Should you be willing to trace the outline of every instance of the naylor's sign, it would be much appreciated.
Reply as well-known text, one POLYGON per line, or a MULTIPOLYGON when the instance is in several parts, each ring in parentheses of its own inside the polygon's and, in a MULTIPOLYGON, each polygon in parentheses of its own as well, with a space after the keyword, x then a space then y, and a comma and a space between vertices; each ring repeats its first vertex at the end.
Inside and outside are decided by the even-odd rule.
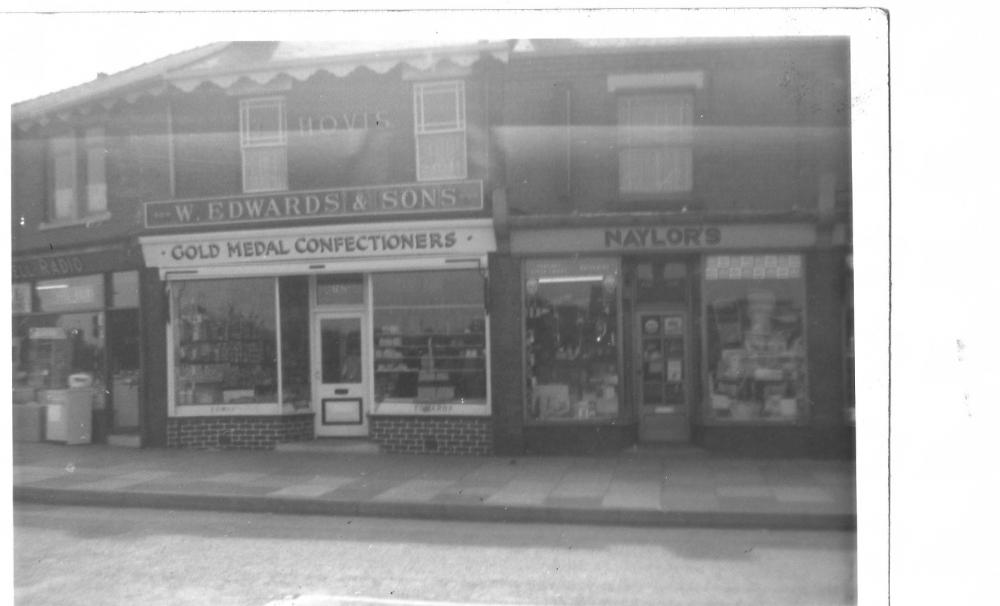
POLYGON ((670 227, 651 227, 617 228, 604 230, 605 248, 660 248, 683 247, 712 247, 720 244, 722 237, 722 232, 719 227, 711 226, 674 226, 670 227))
POLYGON ((145 204, 145 224, 148 228, 264 222, 319 217, 331 219, 370 216, 386 216, 416 214, 440 214, 482 210, 484 206, 482 180, 424 183, 414 183, 379 186, 258 194, 206 199, 149 202, 145 204))
POLYGON ((205 238, 187 238, 180 240, 160 236, 143 239, 142 244, 147 266, 164 268, 175 268, 279 261, 341 260, 377 257, 448 254, 480 254, 495 250, 495 241, 491 227, 455 227, 451 228, 360 230, 342 230, 335 232, 311 229, 265 237, 230 237, 220 234, 205 238))
POLYGON ((594 253, 685 250, 690 251, 708 251, 713 250, 793 248, 814 246, 816 242, 816 225, 805 223, 743 223, 735 224, 672 225, 630 226, 536 229, 520 229, 511 231, 510 244, 512 252, 520 254, 565 252, 570 253, 590 252, 594 253))

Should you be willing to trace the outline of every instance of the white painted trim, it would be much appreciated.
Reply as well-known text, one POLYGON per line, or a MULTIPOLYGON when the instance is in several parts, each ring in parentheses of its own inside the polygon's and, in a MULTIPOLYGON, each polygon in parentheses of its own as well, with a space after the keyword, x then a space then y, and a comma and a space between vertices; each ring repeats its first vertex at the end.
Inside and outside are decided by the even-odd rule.
POLYGON ((283 414, 280 405, 276 403, 257 403, 253 404, 223 404, 201 405, 175 405, 169 416, 175 418, 186 417, 227 416, 245 416, 268 415, 279 416, 283 414))
POLYGON ((374 416, 466 416, 487 417, 491 416, 491 407, 489 402, 483 404, 437 403, 395 402, 383 402, 375 404, 369 415, 374 416))
POLYGON ((112 217, 110 211, 102 211, 97 213, 86 215, 80 218, 60 220, 55 220, 48 222, 43 222, 38 225, 38 230, 41 231, 64 228, 82 226, 89 227, 108 220, 112 217))
POLYGON ((315 261, 295 263, 249 263, 242 265, 224 265, 199 267, 195 269, 179 269, 161 268, 159 272, 161 280, 185 280, 216 279, 228 277, 243 277, 301 275, 313 275, 333 273, 354 273, 417 270, 474 269, 485 267, 487 260, 486 256, 472 256, 466 255, 458 257, 435 256, 431 257, 389 257, 360 260, 345 260, 315 261))
POLYGON ((691 88, 700 89, 704 88, 704 81, 705 75, 703 71, 686 71, 684 72, 647 73, 619 74, 612 74, 607 77, 607 84, 608 92, 613 93, 623 90, 662 89, 679 88, 691 88))

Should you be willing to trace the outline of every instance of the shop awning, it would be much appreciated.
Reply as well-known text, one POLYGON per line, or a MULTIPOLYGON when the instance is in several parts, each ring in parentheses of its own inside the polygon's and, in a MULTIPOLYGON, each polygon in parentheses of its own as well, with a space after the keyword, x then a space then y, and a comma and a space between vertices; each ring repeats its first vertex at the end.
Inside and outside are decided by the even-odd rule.
POLYGON ((320 72, 326 72, 338 77, 344 77, 363 67, 378 74, 384 74, 401 65, 423 71, 448 63, 467 68, 487 55, 505 62, 509 53, 509 43, 505 41, 459 41, 432 43, 426 41, 252 42, 234 43, 222 52, 167 75, 167 81, 187 93, 206 83, 223 88, 228 88, 245 79, 262 86, 279 77, 289 77, 297 81, 303 81, 320 72))

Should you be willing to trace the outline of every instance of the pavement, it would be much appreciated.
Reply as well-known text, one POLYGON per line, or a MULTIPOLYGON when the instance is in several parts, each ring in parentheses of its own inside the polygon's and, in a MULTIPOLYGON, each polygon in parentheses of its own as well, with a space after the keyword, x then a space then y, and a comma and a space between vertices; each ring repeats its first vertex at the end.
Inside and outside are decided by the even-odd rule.
POLYGON ((143 449, 98 445, 16 442, 13 449, 13 494, 15 502, 72 505, 136 507, 313 515, 364 516, 428 519, 677 527, 855 530, 855 463, 851 461, 731 458, 693 448, 634 449, 602 456, 532 456, 498 457, 383 454, 318 447, 287 451, 216 451, 173 449, 143 449))

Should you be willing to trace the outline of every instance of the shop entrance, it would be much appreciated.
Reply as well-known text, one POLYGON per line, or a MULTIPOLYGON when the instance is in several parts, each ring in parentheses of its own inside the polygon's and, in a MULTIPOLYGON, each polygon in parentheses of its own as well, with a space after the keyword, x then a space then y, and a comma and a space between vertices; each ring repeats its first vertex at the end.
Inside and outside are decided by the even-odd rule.
POLYGON ((636 387, 638 398, 639 437, 641 441, 684 443, 690 439, 690 402, 691 398, 689 352, 689 315, 683 307, 663 306, 636 309, 635 367, 637 376, 636 387))
POLYGON ((364 311, 346 312, 320 312, 314 317, 312 367, 313 387, 313 404, 315 415, 316 437, 359 437, 368 435, 368 422, 366 412, 366 397, 369 380, 366 369, 366 357, 367 341, 364 337, 366 318, 364 311))

